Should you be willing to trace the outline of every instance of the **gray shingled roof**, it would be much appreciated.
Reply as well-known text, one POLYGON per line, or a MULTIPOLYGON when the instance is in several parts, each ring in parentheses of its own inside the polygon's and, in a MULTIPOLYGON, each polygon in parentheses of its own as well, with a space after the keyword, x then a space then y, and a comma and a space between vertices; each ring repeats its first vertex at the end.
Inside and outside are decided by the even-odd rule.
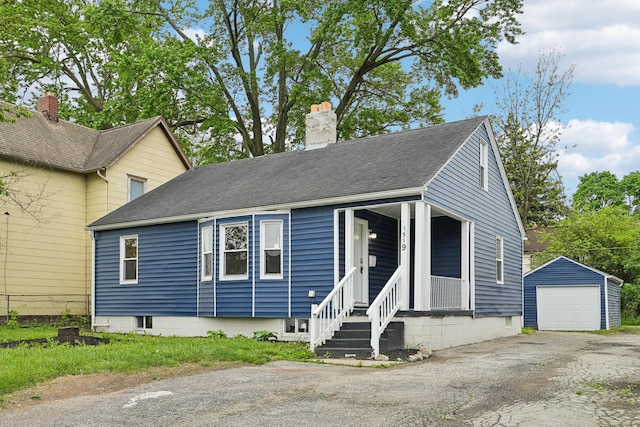
MULTIPOLYGON (((169 133, 166 123, 161 117, 156 117, 128 125, 108 130, 99 131, 61 120, 54 124, 37 111, 32 111, 29 118, 19 118, 16 123, 0 123, 0 156, 81 173, 89 172, 110 166, 138 141, 158 125, 162 125, 186 166, 189 167, 189 163, 177 143, 169 133)), ((1 101, 0 104, 10 105, 1 101)))
POLYGON ((101 227, 124 223, 153 222, 168 218, 212 215, 219 212, 266 207, 283 207, 296 204, 319 204, 330 199, 377 193, 397 192, 414 189, 416 194, 420 194, 421 188, 430 181, 485 119, 481 117, 409 131, 332 144, 324 148, 305 151, 296 151, 234 161, 202 167, 188 171, 170 181, 91 224, 90 227, 101 227))

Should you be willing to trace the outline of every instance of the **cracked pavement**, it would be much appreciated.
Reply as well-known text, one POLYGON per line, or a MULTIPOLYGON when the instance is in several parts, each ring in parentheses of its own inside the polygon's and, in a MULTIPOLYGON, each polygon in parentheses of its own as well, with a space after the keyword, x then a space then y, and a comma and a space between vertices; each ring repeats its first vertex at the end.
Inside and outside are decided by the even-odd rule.
POLYGON ((384 368, 374 368, 279 361, 260 366, 243 366, 154 382, 114 392, 49 401, 43 395, 43 402, 36 406, 0 412, 0 426, 97 426, 116 425, 139 426, 387 426, 633 426, 640 425, 640 330, 631 332, 620 332, 605 335, 561 332, 539 332, 437 351, 431 359, 384 368))

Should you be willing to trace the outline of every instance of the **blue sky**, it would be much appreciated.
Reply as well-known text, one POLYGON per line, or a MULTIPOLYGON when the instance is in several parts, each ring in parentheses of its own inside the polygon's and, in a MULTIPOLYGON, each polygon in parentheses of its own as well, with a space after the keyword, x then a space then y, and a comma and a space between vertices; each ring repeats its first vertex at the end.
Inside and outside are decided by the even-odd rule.
MULTIPOLYGON (((557 147, 573 147, 559 152, 559 172, 568 195, 573 194, 580 176, 595 171, 611 171, 621 178, 629 172, 640 170, 640 0, 526 0, 520 20, 526 34, 520 37, 517 45, 501 44, 498 49, 502 67, 516 71, 520 63, 525 72, 534 72, 539 52, 555 49, 565 56, 559 66, 564 70, 574 63, 575 69, 571 93, 565 102, 566 112, 559 117, 567 126, 557 147)), ((475 104, 484 104, 480 114, 493 114, 495 105, 494 87, 499 87, 500 81, 491 81, 483 87, 464 92, 455 100, 444 102, 446 120, 451 121, 469 117, 475 104)))
MULTIPOLYGON (((573 194, 581 176, 594 171, 611 171, 620 178, 632 171, 640 170, 640 0, 524 0, 523 14, 518 17, 526 34, 519 37, 516 45, 501 43, 497 49, 504 71, 521 69, 532 74, 538 61, 540 52, 559 51, 564 57, 560 65, 561 71, 575 64, 574 77, 569 96, 565 102, 566 112, 558 117, 566 127, 557 146, 571 148, 559 151, 559 171, 568 197, 573 194)), ((454 100, 443 99, 445 120, 454 121, 470 117, 476 104, 485 105, 479 114, 493 114, 495 106, 494 87, 500 87, 500 81, 491 80, 481 87, 463 92, 454 100)), ((205 30, 191 27, 186 32, 203 34, 205 30)))

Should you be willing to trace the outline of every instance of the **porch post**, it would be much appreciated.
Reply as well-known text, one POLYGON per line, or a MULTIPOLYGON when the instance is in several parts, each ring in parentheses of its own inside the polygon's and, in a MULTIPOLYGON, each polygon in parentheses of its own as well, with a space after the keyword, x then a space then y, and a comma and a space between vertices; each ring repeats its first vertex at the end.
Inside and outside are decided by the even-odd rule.
POLYGON ((424 243, 425 253, 423 257, 423 264, 424 262, 423 272, 425 279, 423 311, 431 311, 431 262, 432 256, 431 252, 432 244, 432 212, 431 205, 427 203, 425 211, 425 239, 424 243))
POLYGON ((354 265, 354 260, 353 262, 354 254, 354 209, 345 209, 345 273, 349 271, 354 265))
POLYGON ((470 292, 469 294, 470 282, 470 221, 461 221, 461 276, 462 280, 461 299, 461 309, 465 310, 469 310, 469 300, 470 292))
POLYGON ((430 206, 424 202, 418 201, 415 206, 415 242, 414 265, 414 310, 419 311, 428 310, 430 295, 430 248, 426 245, 430 240, 430 206))
POLYGON ((469 264, 470 268, 469 275, 469 297, 470 301, 469 310, 475 310, 475 228, 474 223, 469 223, 469 245, 470 249, 469 258, 469 264))
POLYGON ((410 227, 411 213, 409 203, 402 203, 401 208, 400 246, 401 292, 401 299, 400 310, 408 310, 409 308, 410 294, 410 279, 409 275, 410 271, 410 227))

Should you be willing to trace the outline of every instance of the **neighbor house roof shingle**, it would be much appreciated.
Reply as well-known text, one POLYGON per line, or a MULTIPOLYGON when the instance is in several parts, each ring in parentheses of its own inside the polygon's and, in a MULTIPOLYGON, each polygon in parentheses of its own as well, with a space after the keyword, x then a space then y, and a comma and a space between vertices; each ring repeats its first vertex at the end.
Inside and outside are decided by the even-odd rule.
MULTIPOLYGON (((160 125, 186 167, 191 167, 188 160, 171 133, 165 120, 159 116, 121 127, 99 131, 65 121, 51 122, 39 112, 33 111, 30 117, 19 118, 15 123, 0 123, 0 157, 7 157, 18 161, 31 162, 41 165, 82 173, 90 172, 110 166, 150 131, 160 125)), ((1 101, 0 104, 11 105, 1 101)))
POLYGON ((269 207, 275 207, 325 201, 365 194, 402 194, 402 190, 411 190, 413 194, 419 194, 425 186, 449 160, 467 139, 486 119, 482 117, 408 131, 338 143, 316 150, 296 151, 234 161, 202 167, 186 172, 161 186, 93 223, 90 227, 200 215, 211 215, 220 212, 269 207))

